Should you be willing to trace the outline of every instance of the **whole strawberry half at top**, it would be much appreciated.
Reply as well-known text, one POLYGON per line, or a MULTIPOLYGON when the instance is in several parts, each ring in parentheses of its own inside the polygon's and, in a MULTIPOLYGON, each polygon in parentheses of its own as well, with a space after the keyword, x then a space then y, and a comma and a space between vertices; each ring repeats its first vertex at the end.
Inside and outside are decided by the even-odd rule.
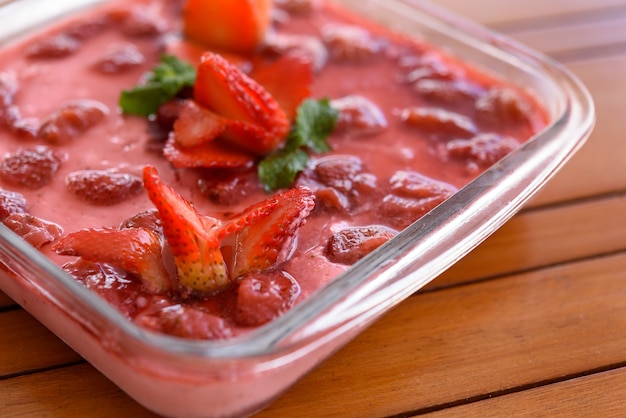
POLYGON ((185 35, 209 47, 230 51, 248 53, 253 51, 263 39, 271 23, 271 0, 230 0, 226 1, 204 0, 187 0, 184 9, 184 29, 185 35))
POLYGON ((197 76, 194 86, 194 99, 198 104, 222 117, 226 126, 221 138, 250 152, 261 155, 266 154, 276 149, 285 139, 290 129, 290 122, 285 112, 279 104, 263 86, 242 72, 238 67, 219 55, 211 52, 207 52, 201 57, 201 62, 197 70, 197 76))

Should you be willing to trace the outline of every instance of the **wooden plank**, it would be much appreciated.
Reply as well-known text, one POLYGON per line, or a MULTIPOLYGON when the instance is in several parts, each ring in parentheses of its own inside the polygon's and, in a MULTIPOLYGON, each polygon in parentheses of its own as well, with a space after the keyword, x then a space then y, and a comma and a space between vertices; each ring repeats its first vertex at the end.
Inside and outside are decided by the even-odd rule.
POLYGON ((528 31, 517 31, 511 34, 516 39, 559 60, 564 61, 580 60, 586 57, 593 57, 607 52, 613 49, 626 51, 626 9, 623 14, 612 15, 600 21, 588 21, 536 29, 528 31))
POLYGON ((526 416, 592 417, 596 416, 613 417, 621 417, 626 416, 626 384, 626 368, 622 367, 617 369, 565 381, 524 391, 447 409, 424 415, 429 418, 473 418, 484 418, 510 416, 513 411, 522 412, 526 416))
POLYGON ((588 141, 581 149, 547 185, 533 201, 532 205, 551 203, 626 190, 626 155, 624 137, 626 130, 626 119, 623 115, 624 103, 624 91, 626 91, 626 55, 618 55, 596 60, 572 63, 568 66, 589 89, 594 99, 596 107, 597 121, 594 131, 588 141))
POLYGON ((7 296, 4 292, 0 291, 0 308, 3 308, 15 306, 16 304, 12 299, 7 296))
POLYGON ((0 377, 7 376, 44 368, 80 361, 82 358, 22 309, 0 313, 0 334, 2 338, 0 345, 0 377))
POLYGON ((590 257, 608 253, 626 250, 626 223, 620 214, 626 213, 626 196, 621 195, 608 198, 582 202, 565 206, 558 206, 524 212, 516 216, 467 256, 461 260, 429 285, 430 288, 481 278, 511 273, 574 260, 584 257, 590 257))
POLYGON ((481 0, 480 5, 463 0, 431 0, 433 3, 480 23, 503 28, 513 25, 519 25, 520 22, 529 21, 547 20, 558 21, 560 17, 565 15, 580 14, 583 18, 591 12, 601 9, 610 9, 623 6, 623 0, 597 0, 592 2, 585 0, 554 1, 532 0, 509 2, 497 0, 481 0))
POLYGON ((49 371, 21 377, 0 381, 0 409, 4 418, 15 417, 52 417, 75 418, 91 417, 96 418, 123 417, 148 418, 157 416, 148 411, 122 392, 112 383, 87 363, 62 369, 49 371))
POLYGON ((583 372, 626 361, 626 299, 624 291, 624 272, 626 268, 626 253, 615 256, 567 265, 503 279, 479 283, 415 296, 404 302, 337 354, 305 378, 258 417, 289 417, 340 416, 352 417, 384 416, 422 409, 583 372))

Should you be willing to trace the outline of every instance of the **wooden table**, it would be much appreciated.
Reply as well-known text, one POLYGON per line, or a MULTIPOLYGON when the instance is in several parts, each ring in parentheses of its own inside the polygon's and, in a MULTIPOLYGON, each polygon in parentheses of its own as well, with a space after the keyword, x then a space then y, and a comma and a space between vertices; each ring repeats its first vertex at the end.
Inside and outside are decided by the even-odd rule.
MULTIPOLYGON (((494 0, 439 0, 439 3, 523 41, 561 60, 583 80, 596 100, 598 124, 588 143, 542 192, 527 207, 487 241, 423 291, 405 301, 296 385, 258 417, 314 417, 329 416, 366 417, 426 415, 432 417, 539 416, 626 416, 626 0, 532 0, 513 2, 494 0)), ((138 405, 5 296, 0 294, 0 414, 4 417, 61 417, 122 416, 147 417, 153 415, 138 405)))

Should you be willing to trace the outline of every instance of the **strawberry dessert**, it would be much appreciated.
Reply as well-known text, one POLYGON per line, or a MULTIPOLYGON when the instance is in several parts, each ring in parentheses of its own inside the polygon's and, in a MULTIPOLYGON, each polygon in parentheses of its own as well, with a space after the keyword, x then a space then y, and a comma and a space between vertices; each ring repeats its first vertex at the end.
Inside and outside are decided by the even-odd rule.
POLYGON ((189 1, 126 0, 110 2, 72 18, 44 33, 34 34, 6 46, 0 53, 0 215, 3 224, 50 258, 75 279, 104 298, 131 321, 146 329, 190 339, 223 339, 239 335, 274 320, 407 227, 546 126, 546 114, 529 94, 426 44, 369 23, 323 0, 189 1))

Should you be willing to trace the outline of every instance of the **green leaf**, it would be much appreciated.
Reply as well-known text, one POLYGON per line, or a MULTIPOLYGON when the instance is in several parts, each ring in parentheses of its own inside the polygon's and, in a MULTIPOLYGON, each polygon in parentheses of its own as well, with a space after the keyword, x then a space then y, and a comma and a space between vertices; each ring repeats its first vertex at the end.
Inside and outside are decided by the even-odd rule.
POLYGON ((313 152, 320 153, 331 151, 326 139, 334 129, 338 116, 338 111, 331 107, 328 99, 315 100, 313 99, 307 99, 299 106, 297 114, 295 128, 290 135, 295 137, 294 143, 300 146, 304 146, 310 148, 313 152))
POLYGON ((189 64, 180 60, 176 57, 172 55, 163 55, 159 64, 154 67, 151 72, 146 75, 144 84, 141 84, 129 90, 122 91, 119 102, 120 107, 124 113, 145 116, 155 113, 160 105, 175 97, 184 87, 193 87, 196 76, 196 70, 189 64))
POLYGON ((318 100, 308 99, 302 103, 298 109, 295 123, 288 137, 284 148, 271 154, 259 163, 258 170, 258 175, 262 184, 267 191, 290 187, 298 174, 305 169, 309 158, 308 150, 315 153, 321 153, 330 151, 330 147, 327 141, 328 136, 333 132, 338 116, 338 111, 330 106, 329 100, 325 99, 318 100))
POLYGON ((156 112, 159 106, 171 98, 169 94, 163 90, 161 85, 154 83, 149 83, 135 87, 131 90, 126 90, 122 91, 119 102, 120 106, 125 113, 133 114, 141 116, 148 116, 156 112))
POLYGON ((305 169, 310 156, 303 149, 297 148, 293 150, 281 150, 272 154, 260 162, 258 166, 258 174, 266 191, 270 191, 289 187, 294 181, 298 173, 305 169))
POLYGON ((176 57, 172 55, 163 55, 161 58, 161 62, 154 68, 148 80, 150 82, 160 83, 163 87, 164 90, 170 94, 176 94, 182 87, 189 86, 193 86, 196 76, 195 70, 191 65, 180 60, 176 57))

